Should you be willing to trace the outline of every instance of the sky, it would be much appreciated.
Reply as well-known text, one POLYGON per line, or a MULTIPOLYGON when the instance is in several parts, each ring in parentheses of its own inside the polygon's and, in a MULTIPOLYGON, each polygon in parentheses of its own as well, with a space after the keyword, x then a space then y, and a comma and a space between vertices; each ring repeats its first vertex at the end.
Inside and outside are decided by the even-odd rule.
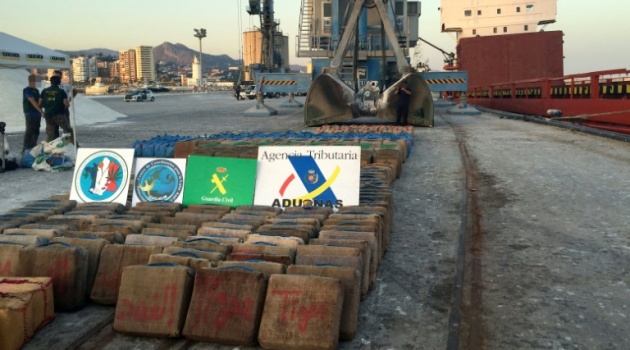
MULTIPOLYGON (((133 48, 140 45, 158 46, 164 42, 180 43, 198 51, 200 41, 194 37, 194 28, 207 28, 208 36, 202 40, 203 53, 226 54, 236 59, 240 54, 239 44, 240 32, 259 25, 259 18, 246 13, 247 0, 169 0, 139 1, 117 0, 100 1, 88 0, 30 0, 0 0, 0 31, 53 49, 70 50, 105 48, 118 51, 133 48)), ((630 46, 627 42, 630 28, 627 17, 630 12, 630 0, 558 0, 558 10, 557 23, 549 25, 544 30, 564 30, 565 74, 570 74, 617 68, 630 68, 630 46)), ((426 0, 421 2, 422 14, 419 20, 420 36, 448 52, 455 52, 455 37, 440 31, 440 0, 426 0)), ((291 64, 305 65, 308 59, 295 57, 295 38, 298 33, 301 0, 275 0, 275 18, 280 21, 280 27, 289 38, 291 64)), ((444 55, 427 45, 422 45, 422 61, 427 60, 433 70, 441 70, 444 55)))

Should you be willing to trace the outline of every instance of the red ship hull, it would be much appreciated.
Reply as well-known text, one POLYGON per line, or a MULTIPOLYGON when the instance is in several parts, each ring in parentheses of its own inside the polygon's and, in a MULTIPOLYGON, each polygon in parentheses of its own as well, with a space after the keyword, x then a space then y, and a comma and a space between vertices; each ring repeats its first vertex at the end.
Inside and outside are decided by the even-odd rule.
POLYGON ((555 31, 481 37, 461 39, 457 48, 459 70, 468 71, 468 103, 515 113, 532 115, 547 116, 549 110, 562 110, 562 119, 583 125, 621 133, 630 134, 630 70, 621 69, 564 76, 563 67, 562 32, 555 31))

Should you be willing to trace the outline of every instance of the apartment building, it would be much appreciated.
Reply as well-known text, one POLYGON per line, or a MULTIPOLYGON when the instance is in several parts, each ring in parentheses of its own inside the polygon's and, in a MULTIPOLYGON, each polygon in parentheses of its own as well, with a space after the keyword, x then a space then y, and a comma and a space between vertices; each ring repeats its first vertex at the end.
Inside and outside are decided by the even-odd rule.
POLYGON ((123 51, 119 51, 119 65, 120 71, 119 71, 121 83, 132 83, 137 81, 137 75, 136 50, 132 49, 123 51))
POLYGON ((157 76, 156 73, 156 68, 153 50, 153 46, 137 46, 135 50, 136 54, 136 64, 137 80, 142 81, 146 83, 150 81, 155 81, 157 76))
POLYGON ((97 63, 97 57, 76 57, 72 59, 72 64, 73 80, 79 82, 88 81, 98 76, 97 63))

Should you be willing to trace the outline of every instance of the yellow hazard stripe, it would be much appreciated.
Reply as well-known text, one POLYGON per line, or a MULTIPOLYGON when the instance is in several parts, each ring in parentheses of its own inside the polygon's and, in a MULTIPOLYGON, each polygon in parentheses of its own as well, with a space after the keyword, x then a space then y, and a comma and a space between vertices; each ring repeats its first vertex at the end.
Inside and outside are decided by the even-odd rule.
POLYGON ((466 83, 466 79, 456 78, 458 79, 428 79, 427 82, 429 84, 453 84, 466 83))
POLYGON ((263 81, 262 85, 275 85, 273 86, 280 85, 297 85, 297 82, 294 80, 266 80, 264 81, 263 81))

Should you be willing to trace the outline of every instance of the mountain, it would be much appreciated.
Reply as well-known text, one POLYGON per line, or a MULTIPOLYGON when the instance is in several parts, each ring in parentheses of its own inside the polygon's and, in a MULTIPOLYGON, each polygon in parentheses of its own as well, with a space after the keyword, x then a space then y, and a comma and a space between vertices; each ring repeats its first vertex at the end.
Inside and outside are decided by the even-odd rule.
MULTIPOLYGON (((189 48, 180 43, 174 44, 167 42, 157 46, 153 50, 156 63, 157 62, 168 62, 180 65, 191 65, 193 61, 194 56, 198 55, 198 51, 189 48)), ((209 68, 227 69, 230 66, 235 66, 239 65, 239 61, 231 58, 227 55, 212 55, 204 53, 202 62, 204 69, 209 68)))

